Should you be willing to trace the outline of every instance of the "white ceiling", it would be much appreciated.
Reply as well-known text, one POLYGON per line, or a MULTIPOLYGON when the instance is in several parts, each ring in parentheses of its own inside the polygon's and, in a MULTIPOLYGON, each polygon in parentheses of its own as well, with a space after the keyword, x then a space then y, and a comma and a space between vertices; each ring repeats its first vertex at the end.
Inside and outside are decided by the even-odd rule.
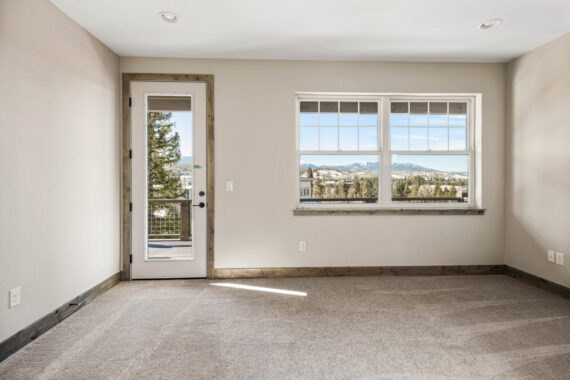
POLYGON ((508 61, 565 33, 570 31, 570 0, 264 0, 51 0, 55 5, 121 56, 264 59, 367 60, 500 62, 508 61), (481 30, 476 27, 487 18, 504 18, 503 24, 489 30, 481 30), (179 15, 179 22, 172 24, 165 22, 157 15, 161 11, 170 11, 179 15))

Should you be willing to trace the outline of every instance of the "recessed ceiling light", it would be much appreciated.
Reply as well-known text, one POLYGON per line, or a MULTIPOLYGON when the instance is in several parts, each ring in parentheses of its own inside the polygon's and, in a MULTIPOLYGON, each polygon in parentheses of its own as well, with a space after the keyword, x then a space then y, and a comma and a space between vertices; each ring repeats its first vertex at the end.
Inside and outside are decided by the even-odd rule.
POLYGON ((178 17, 175 13, 164 11, 163 12, 159 12, 159 14, 163 20, 167 22, 172 23, 176 22, 178 17))
POLYGON ((493 18, 486 20, 486 21, 479 25, 479 29, 480 29, 484 30, 489 29, 501 24, 503 20, 500 18, 493 18))

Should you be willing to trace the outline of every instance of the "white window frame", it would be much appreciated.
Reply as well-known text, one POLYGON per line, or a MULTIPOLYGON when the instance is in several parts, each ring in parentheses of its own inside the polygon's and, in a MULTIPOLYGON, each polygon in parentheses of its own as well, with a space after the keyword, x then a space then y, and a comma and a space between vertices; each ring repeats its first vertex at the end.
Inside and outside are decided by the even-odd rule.
POLYGON ((427 94, 409 93, 333 93, 311 92, 297 92, 295 98, 296 170, 296 190, 293 194, 297 194, 296 209, 458 209, 481 208, 481 110, 482 99, 481 94, 451 94, 431 93, 427 94), (300 101, 356 101, 361 102, 378 101, 378 151, 342 151, 300 150, 300 101), (378 203, 370 204, 353 204, 349 203, 341 204, 313 204, 301 202, 299 194, 300 184, 300 155, 312 155, 378 155, 379 166, 378 175, 378 203), (392 101, 431 102, 438 101, 467 103, 467 142, 465 151, 444 151, 432 150, 420 151, 416 150, 390 151, 390 106, 392 101), (467 155, 469 162, 468 202, 462 203, 408 203, 392 201, 391 190, 391 164, 392 154, 408 155, 467 155))

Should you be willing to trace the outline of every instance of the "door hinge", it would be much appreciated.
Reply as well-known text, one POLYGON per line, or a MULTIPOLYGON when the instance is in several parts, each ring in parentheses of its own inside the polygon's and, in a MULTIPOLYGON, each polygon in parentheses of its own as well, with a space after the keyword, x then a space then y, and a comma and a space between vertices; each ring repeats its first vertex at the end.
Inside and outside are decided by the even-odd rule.
POLYGON ((132 202, 130 202, 129 205, 129 211, 133 212, 132 211, 132 202))
POLYGON ((133 98, 129 97, 129 107, 133 106, 132 105, 132 99, 133 98))
POLYGON ((132 159, 132 150, 129 150, 129 159, 132 159))
POLYGON ((129 257, 129 262, 132 263, 132 253, 129 257))

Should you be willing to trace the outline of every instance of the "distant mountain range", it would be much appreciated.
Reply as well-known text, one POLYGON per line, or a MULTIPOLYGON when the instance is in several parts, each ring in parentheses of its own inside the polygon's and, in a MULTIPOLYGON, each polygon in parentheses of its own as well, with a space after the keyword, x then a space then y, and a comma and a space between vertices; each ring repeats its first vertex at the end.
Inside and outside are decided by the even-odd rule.
MULTIPOLYGON (((335 165, 331 166, 325 165, 318 165, 307 163, 302 163, 300 168, 314 168, 312 169, 323 168, 334 169, 348 171, 352 171, 356 170, 363 171, 378 171, 378 162, 367 162, 356 162, 351 164, 345 165, 335 165)), ((394 163, 392 166, 392 171, 397 172, 403 171, 412 172, 441 172, 440 170, 432 169, 409 163, 394 163)), ((465 175, 468 173, 462 172, 458 173, 459 174, 465 175)))

